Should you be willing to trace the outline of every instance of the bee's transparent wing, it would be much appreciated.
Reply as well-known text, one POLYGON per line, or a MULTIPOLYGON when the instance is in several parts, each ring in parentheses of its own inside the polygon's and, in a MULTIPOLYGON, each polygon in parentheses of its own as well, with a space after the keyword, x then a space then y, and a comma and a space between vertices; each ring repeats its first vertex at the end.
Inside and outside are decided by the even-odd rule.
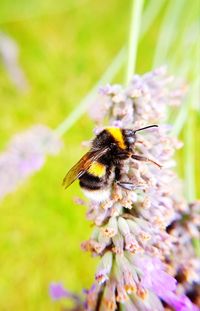
POLYGON ((64 178, 62 183, 66 190, 74 181, 82 176, 88 169, 94 161, 98 160, 101 156, 105 154, 109 148, 107 147, 104 148, 96 150, 92 150, 92 149, 83 156, 69 171, 64 178))

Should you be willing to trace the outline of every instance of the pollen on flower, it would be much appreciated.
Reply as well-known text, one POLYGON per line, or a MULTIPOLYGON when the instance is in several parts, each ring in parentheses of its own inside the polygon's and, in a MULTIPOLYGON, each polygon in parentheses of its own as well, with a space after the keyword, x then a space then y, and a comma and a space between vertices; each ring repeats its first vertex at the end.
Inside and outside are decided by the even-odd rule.
POLYGON ((106 228, 102 228, 102 230, 103 234, 111 238, 112 237, 115 235, 116 235, 117 231, 113 228, 107 227, 106 228))
POLYGON ((144 300, 147 296, 148 293, 147 292, 142 286, 138 285, 137 288, 137 294, 140 298, 144 300))
POLYGON ((87 240, 89 241, 82 242, 81 247, 84 250, 90 252, 99 254, 102 253, 103 249, 107 246, 106 245, 102 245, 102 244, 96 241, 92 240, 87 240))
POLYGON ((147 241, 151 239, 151 235, 149 233, 142 231, 140 233, 139 231, 138 238, 138 239, 143 241, 147 241))
POLYGON ((128 300, 128 296, 126 291, 124 287, 120 284, 118 285, 117 286, 117 292, 116 301, 122 303, 126 302, 128 300))
POLYGON ((116 254, 123 254, 124 246, 124 241, 123 237, 119 234, 118 234, 113 237, 112 238, 113 245, 112 247, 112 251, 116 254))
POLYGON ((138 243, 135 239, 131 234, 127 234, 125 237, 125 249, 128 250, 133 253, 139 252, 141 249, 141 248, 138 243))
POLYGON ((111 311, 115 311, 116 309, 116 304, 115 300, 111 300, 104 298, 103 301, 103 305, 105 306, 105 310, 111 311))
POLYGON ((124 287, 127 293, 130 294, 137 291, 137 285, 133 278, 132 274, 129 272, 125 273, 124 274, 124 287))
POLYGON ((132 285, 133 284, 126 284, 125 287, 126 292, 129 294, 130 294, 134 292, 136 292, 137 287, 132 285))
POLYGON ((95 279, 99 284, 103 284, 104 282, 108 280, 108 276, 107 275, 102 273, 103 274, 98 273, 100 274, 96 274, 95 279))

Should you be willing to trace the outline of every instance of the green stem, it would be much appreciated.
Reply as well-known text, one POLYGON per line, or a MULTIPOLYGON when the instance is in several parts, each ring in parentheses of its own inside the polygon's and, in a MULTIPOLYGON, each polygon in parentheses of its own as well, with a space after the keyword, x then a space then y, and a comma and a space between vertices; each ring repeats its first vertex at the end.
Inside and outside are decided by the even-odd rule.
POLYGON ((187 98, 180 108, 178 114, 173 122, 173 126, 172 135, 178 136, 182 130, 187 119, 189 113, 190 105, 198 112, 200 100, 199 87, 200 89, 200 74, 199 76, 200 68, 199 56, 200 54, 200 46, 195 42, 198 42, 199 35, 198 30, 199 23, 195 22, 195 23, 191 24, 188 31, 187 31, 184 39, 176 50, 176 52, 173 57, 170 61, 170 66, 173 72, 178 71, 178 76, 183 77, 186 81, 190 78, 190 83, 187 98), (184 59, 181 58, 183 51, 188 51, 184 53, 184 59), (191 42, 188 48, 188 43, 189 39, 191 42))
POLYGON ((155 53, 153 64, 153 68, 155 68, 163 64, 163 62, 166 63, 167 57, 168 52, 176 37, 177 33, 175 30, 177 26, 177 22, 180 21, 180 17, 181 15, 184 11, 184 5, 186 1, 187 0, 171 0, 168 7, 164 17, 163 20, 160 30, 158 39, 158 43, 156 48, 155 53))
POLYGON ((188 96, 185 102, 185 103, 182 104, 182 107, 181 107, 177 117, 176 118, 173 125, 172 134, 174 136, 179 136, 179 135, 183 128, 185 124, 189 114, 191 113, 190 110, 190 102, 194 103, 199 103, 198 99, 199 95, 198 93, 199 87, 199 82, 197 79, 190 88, 191 88, 190 92, 190 96, 188 96), (192 95, 193 93, 193 97, 192 95), (194 96, 195 95, 197 96, 194 96))
POLYGON ((110 82, 119 71, 121 69, 124 62, 125 56, 125 49, 122 49, 115 58, 114 60, 104 74, 88 94, 87 94, 76 108, 55 130, 58 136, 61 136, 74 125, 74 124, 85 112, 89 107, 96 93, 99 86, 106 83, 110 82))
MULTIPOLYGON (((196 173, 195 164, 195 150, 196 118, 197 108, 199 104, 199 63, 199 53, 200 49, 198 44, 194 44, 194 52, 192 56, 193 64, 193 82, 190 91, 191 96, 190 97, 190 106, 187 121, 187 125, 184 133, 185 139, 184 138, 185 144, 185 173, 186 189, 187 197, 189 202, 196 200, 196 192, 195 171, 196 173)), ((196 27, 195 30, 197 38, 199 37, 198 27, 196 27)))
POLYGON ((200 240, 197 238, 192 240, 194 249, 195 249, 196 256, 199 257, 200 257, 200 240))
MULTIPOLYGON (((193 84, 190 89, 190 95, 188 99, 188 104, 187 104, 189 107, 186 115, 185 116, 187 119, 187 123, 184 132, 184 142, 185 146, 184 148, 185 160, 184 158, 185 166, 185 178, 186 188, 187 198, 189 202, 194 201, 196 198, 196 193, 195 172, 195 132, 196 134, 195 127, 195 116, 196 112, 194 108, 196 107, 195 104, 198 99, 198 91, 199 84, 198 86, 198 81, 193 80, 193 84)), ((195 57, 194 60, 195 62, 195 57)))
POLYGON ((135 71, 136 62, 137 54, 139 39, 139 34, 141 21, 142 15, 143 4, 143 0, 135 0, 132 5, 131 18, 130 30, 129 39, 128 58, 127 65, 126 80, 126 84, 129 82, 132 76, 135 71))
POLYGON ((158 0, 160 1, 152 0, 154 1, 149 1, 148 4, 147 8, 145 9, 143 14, 142 15, 142 26, 140 32, 140 39, 150 28, 154 21, 158 15, 161 9, 166 1, 167 0, 158 0))
MULTIPOLYGON (((197 27, 192 27, 194 39, 193 42, 188 49, 188 54, 186 60, 183 64, 181 75, 186 77, 193 76, 189 79, 192 79, 191 84, 188 91, 188 95, 186 101, 182 106, 178 115, 174 123, 172 134, 173 134, 178 136, 184 126, 184 169, 185 185, 186 195, 189 202, 190 202, 196 199, 195 174, 195 124, 196 108, 196 103, 199 103, 199 77, 198 64, 199 54, 197 53, 198 49, 196 48, 197 44, 198 33, 193 30, 197 27)), ((187 34, 191 35, 191 31, 187 34)), ((184 44, 182 45, 183 49, 184 49, 184 44)))

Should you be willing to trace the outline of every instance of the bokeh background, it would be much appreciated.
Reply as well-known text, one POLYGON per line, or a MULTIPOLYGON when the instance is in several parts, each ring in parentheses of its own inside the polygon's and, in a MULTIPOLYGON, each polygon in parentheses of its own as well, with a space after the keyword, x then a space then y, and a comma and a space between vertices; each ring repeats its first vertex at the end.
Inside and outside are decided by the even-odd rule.
MULTIPOLYGON (((108 1, 76 0, 40 0, 0 0, 0 150, 3 152, 12 136, 27 129, 36 124, 43 124, 55 130, 67 116, 69 116, 100 78, 122 47, 127 47, 132 1, 112 0, 108 1), (14 53, 15 62, 9 62, 5 52, 1 47, 6 38, 11 41, 11 52, 8 47, 8 53, 14 53)), ((81 251, 79 243, 89 237, 92 229, 90 223, 85 219, 86 207, 74 204, 73 195, 83 197, 76 182, 67 192, 62 189, 61 182, 65 173, 86 150, 80 143, 91 138, 94 125, 85 112, 62 137, 65 146, 56 157, 49 157, 41 170, 28 179, 15 191, 0 201, 0 310, 5 311, 60 310, 60 303, 52 303, 48 293, 49 284, 53 281, 62 281, 67 289, 78 292, 91 285, 97 261, 88 254, 81 251)), ((144 3, 141 27, 141 32, 137 57, 136 72, 141 74, 163 64, 167 64, 170 73, 187 82, 189 90, 183 106, 179 111, 169 113, 171 124, 178 123, 178 135, 186 143, 177 155, 177 172, 184 182, 186 190, 195 179, 196 191, 192 191, 197 198, 200 194, 200 153, 199 50, 199 1, 171 0, 149 0, 144 3)), ((124 83, 124 74, 126 66, 126 49, 121 68, 113 80, 119 83, 124 83)))

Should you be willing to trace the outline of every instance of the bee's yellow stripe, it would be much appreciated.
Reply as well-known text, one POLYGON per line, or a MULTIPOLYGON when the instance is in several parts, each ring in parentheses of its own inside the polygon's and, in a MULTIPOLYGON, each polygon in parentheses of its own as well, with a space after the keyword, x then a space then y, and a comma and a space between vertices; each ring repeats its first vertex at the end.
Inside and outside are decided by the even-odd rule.
POLYGON ((103 177, 106 173, 106 167, 102 164, 98 162, 94 161, 89 168, 88 171, 91 175, 93 175, 97 177, 103 177))
POLYGON ((121 129, 117 127, 110 127, 105 129, 111 134, 118 144, 121 149, 126 149, 126 147, 122 133, 121 129))

